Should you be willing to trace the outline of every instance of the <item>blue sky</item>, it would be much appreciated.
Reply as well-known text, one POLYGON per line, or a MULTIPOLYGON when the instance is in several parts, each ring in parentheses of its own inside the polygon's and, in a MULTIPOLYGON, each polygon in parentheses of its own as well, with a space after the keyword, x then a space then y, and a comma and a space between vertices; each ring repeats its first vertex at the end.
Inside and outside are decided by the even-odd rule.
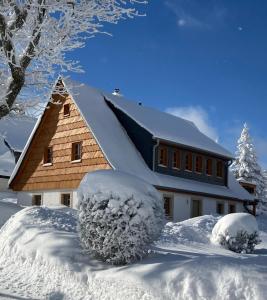
POLYGON ((146 12, 147 16, 121 22, 117 25, 107 25, 104 29, 110 32, 114 36, 101 35, 89 40, 85 48, 77 50, 71 54, 71 58, 80 60, 85 72, 84 74, 71 74, 72 78, 107 91, 111 91, 116 87, 120 88, 125 97, 139 101, 146 105, 169 111, 193 120, 207 133, 232 151, 235 151, 236 140, 242 128, 243 123, 247 122, 250 126, 260 160, 264 168, 267 168, 267 127, 266 123, 267 107, 267 0, 237 0, 233 1, 207 0, 174 0, 158 1, 154 0, 147 5, 139 5, 138 9, 142 12, 146 12))

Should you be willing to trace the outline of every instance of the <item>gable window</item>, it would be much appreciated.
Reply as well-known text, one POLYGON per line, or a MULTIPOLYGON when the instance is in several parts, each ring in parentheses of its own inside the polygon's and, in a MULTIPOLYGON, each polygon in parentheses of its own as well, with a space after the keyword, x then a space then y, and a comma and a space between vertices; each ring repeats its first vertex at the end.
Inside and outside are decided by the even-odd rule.
POLYGON ((164 166, 166 167, 168 163, 168 148, 166 147, 160 147, 159 150, 159 164, 160 166, 164 166))
POLYGON ((206 162, 206 175, 211 176, 212 176, 212 172, 213 164, 212 159, 207 159, 206 162))
POLYGON ((66 117, 70 115, 70 104, 66 104, 63 106, 64 116, 65 117, 66 117))
POLYGON ((177 150, 177 149, 173 151, 173 155, 172 166, 174 169, 180 169, 181 160, 180 157, 180 150, 177 150))
POLYGON ((32 205, 35 206, 40 206, 42 201, 42 196, 40 195, 33 195, 32 198, 32 205))
POLYGON ((185 157, 185 170, 188 171, 192 171, 192 153, 187 153, 185 157))
POLYGON ((222 215, 224 214, 224 203, 222 203, 218 202, 216 208, 216 212, 217 214, 222 215))
POLYGON ((229 214, 234 213, 236 212, 236 208, 235 204, 229 204, 228 209, 229 214))
POLYGON ((71 156, 72 161, 80 161, 82 157, 82 146, 81 142, 74 142, 76 143, 72 143, 72 158, 71 156))
POLYGON ((196 164, 195 169, 197 173, 202 173, 203 167, 203 160, 202 156, 198 155, 196 157, 196 164))
POLYGON ((166 219, 171 220, 173 217, 173 198, 170 196, 163 196, 164 204, 165 215, 166 219))
POLYGON ((222 161, 217 161, 216 172, 217 177, 221 177, 222 179, 223 175, 223 165, 222 161))
POLYGON ((61 194, 61 204, 66 206, 69 207, 70 207, 71 203, 71 195, 68 193, 63 193, 65 194, 61 194))
POLYGON ((52 164, 53 160, 53 149, 52 147, 49 147, 45 148, 44 154, 44 158, 43 160, 44 164, 52 164))

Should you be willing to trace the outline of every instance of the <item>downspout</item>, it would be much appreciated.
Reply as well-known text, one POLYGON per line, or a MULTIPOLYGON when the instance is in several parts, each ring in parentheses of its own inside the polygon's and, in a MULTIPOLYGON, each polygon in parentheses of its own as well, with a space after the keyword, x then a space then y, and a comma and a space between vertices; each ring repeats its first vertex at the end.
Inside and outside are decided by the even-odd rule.
POLYGON ((159 139, 156 139, 156 143, 153 147, 153 168, 152 169, 154 173, 155 171, 156 160, 155 162, 156 155, 156 149, 159 145, 159 139))
POLYGON ((225 176, 225 186, 228 187, 229 169, 233 162, 233 159, 231 159, 230 161, 229 159, 227 166, 227 171, 226 169, 227 173, 227 176, 225 176))

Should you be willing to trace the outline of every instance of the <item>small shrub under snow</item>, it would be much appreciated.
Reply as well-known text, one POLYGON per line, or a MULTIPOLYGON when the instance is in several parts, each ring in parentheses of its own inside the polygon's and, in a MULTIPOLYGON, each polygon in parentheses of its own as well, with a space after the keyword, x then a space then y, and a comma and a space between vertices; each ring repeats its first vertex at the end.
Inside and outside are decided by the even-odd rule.
POLYGON ((260 243, 258 231, 258 226, 255 217, 247 213, 232 213, 234 214, 229 214, 223 217, 217 222, 212 231, 212 241, 225 247, 225 248, 238 253, 249 253, 253 252, 256 245, 260 243))
POLYGON ((98 171, 85 175, 79 188, 79 233, 83 247, 105 261, 114 264, 128 264, 144 256, 147 252, 147 246, 160 235, 163 226, 164 214, 162 197, 158 191, 151 185, 131 175, 117 171, 108 170, 106 171, 98 171))

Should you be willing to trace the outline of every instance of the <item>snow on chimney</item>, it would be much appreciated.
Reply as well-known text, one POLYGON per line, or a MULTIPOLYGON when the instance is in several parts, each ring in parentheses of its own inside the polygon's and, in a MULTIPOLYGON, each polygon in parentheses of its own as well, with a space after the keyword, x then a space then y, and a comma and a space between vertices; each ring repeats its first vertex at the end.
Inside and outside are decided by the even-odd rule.
POLYGON ((116 96, 122 96, 121 92, 120 94, 120 89, 119 88, 115 88, 112 94, 116 96))

